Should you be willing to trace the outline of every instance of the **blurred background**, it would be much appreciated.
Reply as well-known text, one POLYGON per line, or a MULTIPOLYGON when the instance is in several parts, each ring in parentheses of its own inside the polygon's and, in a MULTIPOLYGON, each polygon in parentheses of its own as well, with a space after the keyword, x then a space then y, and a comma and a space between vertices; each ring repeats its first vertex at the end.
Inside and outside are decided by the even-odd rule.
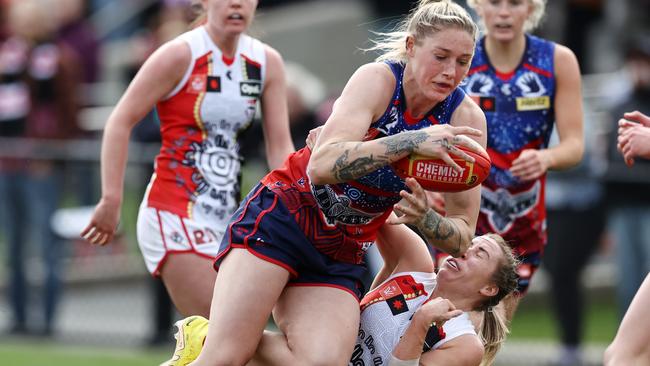
MULTIPOLYGON (((122 219, 116 241, 100 249, 83 243, 78 237, 99 197, 99 151, 103 126, 110 111, 144 60, 156 47, 188 29, 192 14, 187 0, 0 0, 0 273, 0 365, 158 365, 173 352, 172 324, 178 317, 161 284, 148 275, 135 240, 136 214, 159 147, 159 126, 154 112, 137 126, 129 154, 122 219), (22 59, 12 31, 34 38, 34 60, 22 59), (32 93, 16 83, 15 74, 28 69, 37 84, 32 93), (26 131, 17 131, 11 123, 29 113, 38 116, 26 131), (11 290, 9 275, 23 276, 30 286, 11 290), (22 308, 24 322, 16 322, 11 305, 22 308), (21 248, 8 245, 9 236, 20 238, 21 248), (59 60, 61 67, 51 68, 53 60, 59 60)), ((544 263, 513 321, 511 336, 496 361, 500 365, 598 365, 637 287, 650 269, 650 166, 638 161, 634 169, 627 169, 615 148, 616 122, 624 110, 650 111, 650 0, 551 0, 541 28, 536 33, 570 47, 578 57, 583 75, 587 156, 580 166, 568 172, 548 175, 549 243, 544 263)), ((353 71, 376 56, 363 52, 373 31, 389 30, 415 1, 367 0, 261 0, 251 34, 276 48, 286 60, 292 133, 297 147, 302 147, 308 130, 326 121, 334 100, 353 71)), ((244 193, 267 171, 258 139, 245 146, 244 193)))

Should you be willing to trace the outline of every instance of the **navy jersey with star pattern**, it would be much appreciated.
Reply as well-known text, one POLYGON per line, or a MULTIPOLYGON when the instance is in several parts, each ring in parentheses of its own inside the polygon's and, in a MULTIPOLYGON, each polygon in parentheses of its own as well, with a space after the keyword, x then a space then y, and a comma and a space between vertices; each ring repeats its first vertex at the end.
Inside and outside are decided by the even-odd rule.
POLYGON ((548 145, 554 122, 554 105, 555 91, 554 58, 555 44, 531 35, 526 35, 526 47, 521 62, 511 73, 500 72, 493 67, 485 50, 485 37, 478 42, 473 60, 467 77, 462 86, 467 94, 479 105, 486 115, 488 137, 487 150, 492 162, 490 175, 483 184, 480 215, 477 225, 477 234, 495 232, 514 244, 518 255, 542 250, 546 242, 546 214, 544 202, 545 175, 534 181, 521 181, 509 172, 513 162, 524 149, 545 149, 548 145))
MULTIPOLYGON (((399 192, 407 188, 402 178, 398 176, 390 166, 385 166, 356 180, 338 184, 312 185, 306 173, 310 155, 309 149, 305 148, 289 156, 282 167, 268 174, 261 182, 277 194, 292 213, 306 235, 318 250, 331 258, 350 263, 361 263, 364 251, 374 242, 378 228, 383 224, 391 212, 393 205, 401 199, 399 192)), ((452 114, 465 97, 465 93, 460 89, 456 89, 445 99, 439 103, 421 119, 412 118, 406 111, 402 84, 404 65, 400 63, 387 63, 395 77, 396 83, 392 98, 383 115, 376 121, 371 124, 364 139, 369 140, 397 134, 404 131, 421 129, 430 125, 450 123, 452 114)))

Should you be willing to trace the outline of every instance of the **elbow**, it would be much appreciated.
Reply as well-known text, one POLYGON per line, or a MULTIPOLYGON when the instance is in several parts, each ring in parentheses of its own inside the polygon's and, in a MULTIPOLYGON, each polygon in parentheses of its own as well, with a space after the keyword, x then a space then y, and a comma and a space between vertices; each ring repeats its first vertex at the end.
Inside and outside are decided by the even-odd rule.
POLYGON ((316 159, 311 158, 307 167, 307 172, 310 182, 315 185, 320 185, 332 183, 331 174, 324 168, 324 164, 316 159))
POLYGON ((576 150, 575 152, 576 160, 573 165, 575 166, 581 162, 584 156, 585 147, 584 146, 584 142, 585 141, 581 140, 577 142, 576 143, 576 150))

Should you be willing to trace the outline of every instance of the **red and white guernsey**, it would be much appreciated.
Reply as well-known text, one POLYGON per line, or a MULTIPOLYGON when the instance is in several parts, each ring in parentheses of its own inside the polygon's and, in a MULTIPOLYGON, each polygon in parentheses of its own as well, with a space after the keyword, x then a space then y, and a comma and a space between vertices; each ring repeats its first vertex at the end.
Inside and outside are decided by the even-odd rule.
POLYGON ((178 36, 191 48, 192 61, 182 80, 166 98, 157 104, 157 111, 161 122, 162 146, 155 162, 155 169, 145 198, 147 206, 174 213, 182 217, 211 223, 220 237, 230 216, 236 210, 240 197, 240 167, 242 159, 240 152, 238 137, 251 126, 264 85, 265 67, 265 47, 261 42, 246 35, 241 35, 234 58, 226 58, 213 42, 203 26, 178 36))
MULTIPOLYGON (((361 308, 361 318, 358 338, 349 364, 350 366, 387 365, 393 350, 408 327, 415 312, 428 300, 436 285, 436 273, 405 272, 391 275, 388 279, 365 295, 360 304, 361 308)), ((470 334, 477 335, 467 313, 463 314, 444 323, 442 330, 432 326, 424 339, 423 352, 437 349, 445 343, 464 334, 470 334)))

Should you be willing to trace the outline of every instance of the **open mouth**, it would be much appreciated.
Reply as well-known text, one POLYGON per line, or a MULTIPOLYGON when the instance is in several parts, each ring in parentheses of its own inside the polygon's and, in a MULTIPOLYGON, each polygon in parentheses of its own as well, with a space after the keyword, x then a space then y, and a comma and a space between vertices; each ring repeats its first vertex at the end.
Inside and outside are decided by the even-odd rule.
POLYGON ((229 15, 227 19, 230 20, 239 20, 243 21, 244 19, 244 17, 239 13, 234 13, 230 15, 229 15))
POLYGON ((434 85, 441 89, 451 89, 451 84, 438 82, 434 82, 434 85))
POLYGON ((452 259, 448 259, 446 263, 450 267, 454 270, 456 271, 460 271, 459 265, 455 259, 451 258, 452 259))

